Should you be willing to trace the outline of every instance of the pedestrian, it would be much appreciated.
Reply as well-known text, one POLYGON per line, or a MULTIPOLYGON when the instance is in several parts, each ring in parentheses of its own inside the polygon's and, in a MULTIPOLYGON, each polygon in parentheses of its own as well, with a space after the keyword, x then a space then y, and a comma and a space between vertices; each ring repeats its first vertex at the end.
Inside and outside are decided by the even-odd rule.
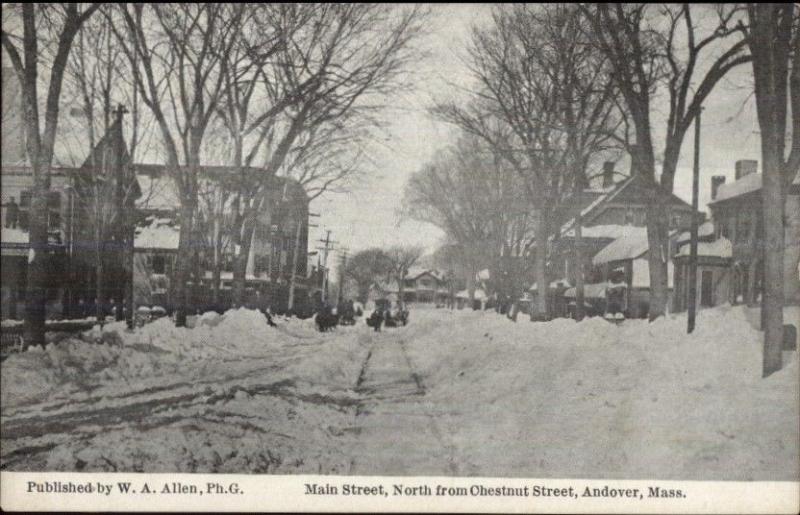
POLYGON ((6 206, 6 213, 5 228, 17 228, 19 220, 19 206, 16 202, 15 197, 12 196, 6 206))

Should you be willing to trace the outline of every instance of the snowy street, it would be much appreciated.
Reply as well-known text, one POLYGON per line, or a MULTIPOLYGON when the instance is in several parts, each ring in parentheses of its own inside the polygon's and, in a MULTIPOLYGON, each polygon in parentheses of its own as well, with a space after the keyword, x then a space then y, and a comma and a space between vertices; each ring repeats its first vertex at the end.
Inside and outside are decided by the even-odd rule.
POLYGON ((82 337, 106 342, 66 341, 12 356, 2 363, 2 470, 299 473, 371 475, 414 475, 757 480, 798 480, 798 407, 797 353, 787 353, 791 363, 768 379, 760 379, 760 333, 753 329, 744 308, 723 307, 700 312, 697 331, 690 338, 684 335, 685 318, 677 317, 653 323, 632 319, 618 327, 596 318, 579 323, 563 319, 537 325, 523 319, 515 324, 494 312, 412 309, 410 326, 375 333, 362 322, 325 334, 316 332, 311 321, 280 320, 278 329, 268 327, 258 312, 243 310, 201 317, 194 329, 177 329, 160 320, 129 335, 113 324, 82 337))

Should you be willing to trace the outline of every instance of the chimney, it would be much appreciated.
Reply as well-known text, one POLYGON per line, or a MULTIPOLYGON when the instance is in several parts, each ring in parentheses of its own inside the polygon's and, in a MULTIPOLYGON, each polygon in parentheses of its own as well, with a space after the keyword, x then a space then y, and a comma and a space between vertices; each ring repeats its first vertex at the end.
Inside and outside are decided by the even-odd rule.
POLYGON ((721 175, 716 175, 711 177, 711 198, 712 200, 716 199, 718 190, 721 185, 725 184, 726 177, 721 175))
POLYGON ((607 188, 613 186, 614 182, 614 171, 615 163, 611 161, 606 161, 603 165, 603 171, 602 176, 603 180, 602 187, 607 188))
POLYGON ((735 176, 736 180, 738 180, 745 176, 750 174, 757 173, 758 167, 758 160, 738 160, 735 164, 735 176))

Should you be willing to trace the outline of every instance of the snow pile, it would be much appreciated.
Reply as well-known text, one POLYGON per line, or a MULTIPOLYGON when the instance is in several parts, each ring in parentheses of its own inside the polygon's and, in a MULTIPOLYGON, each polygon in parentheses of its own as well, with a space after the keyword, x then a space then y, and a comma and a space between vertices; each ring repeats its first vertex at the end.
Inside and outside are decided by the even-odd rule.
POLYGON ((142 378, 157 377, 168 377, 176 372, 181 364, 179 358, 155 347, 144 345, 122 346, 116 333, 106 332, 102 338, 104 343, 93 343, 73 338, 49 344, 44 348, 31 346, 26 352, 10 355, 2 365, 2 391, 0 398, 4 407, 46 400, 84 398, 99 384, 114 382, 128 383, 142 378))
POLYGON ((460 469, 475 475, 521 475, 531 477, 589 477, 769 480, 797 480, 798 434, 800 424, 797 353, 784 353, 789 360, 781 371, 764 380, 761 376, 763 334, 752 327, 746 308, 729 306, 699 311, 695 333, 686 335, 686 315, 666 317, 649 324, 646 320, 628 320, 620 327, 595 317, 578 323, 564 318, 547 323, 513 322, 489 312, 470 317, 459 314, 455 324, 447 324, 447 336, 437 331, 409 345, 409 354, 427 388, 426 398, 432 405, 448 407, 437 419, 460 456, 460 469))

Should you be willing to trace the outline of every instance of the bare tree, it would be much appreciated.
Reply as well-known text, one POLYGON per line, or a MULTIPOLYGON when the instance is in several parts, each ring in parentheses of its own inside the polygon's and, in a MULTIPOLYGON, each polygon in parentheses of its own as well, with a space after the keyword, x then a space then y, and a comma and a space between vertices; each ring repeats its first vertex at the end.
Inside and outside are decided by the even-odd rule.
POLYGON ((400 309, 404 309, 405 302, 404 297, 404 284, 410 268, 417 262, 424 252, 424 248, 420 246, 393 246, 387 250, 388 261, 390 264, 390 273, 397 282, 398 286, 398 305, 400 309))
POLYGON ((99 8, 100 4, 91 4, 83 8, 77 4, 22 4, 18 7, 4 7, 2 44, 22 85, 22 97, 27 153, 33 172, 33 187, 31 203, 26 311, 24 340, 31 345, 44 345, 46 293, 48 274, 45 256, 48 240, 47 194, 50 188, 50 174, 59 117, 61 93, 65 70, 74 39, 81 26, 99 8), (55 49, 49 68, 49 79, 45 101, 44 126, 41 125, 40 112, 39 83, 41 42, 51 42, 55 49), (15 31, 20 26, 4 16, 6 9, 20 15, 22 35, 15 31))
POLYGON ((466 107, 448 104, 438 106, 436 114, 483 139, 520 175, 533 214, 536 238, 534 270, 539 293, 535 307, 535 317, 547 318, 547 270, 548 237, 553 229, 552 213, 570 190, 574 175, 583 175, 590 155, 599 150, 610 137, 614 91, 605 73, 603 60, 580 38, 583 20, 572 5, 497 7, 493 13, 493 26, 487 29, 475 29, 468 63, 479 83, 475 102, 466 107))
MULTIPOLYGON (((124 57, 111 28, 106 6, 100 10, 104 16, 96 16, 84 23, 78 34, 76 48, 67 65, 68 91, 73 91, 79 106, 81 125, 80 130, 70 126, 70 132, 88 134, 88 146, 82 149, 88 154, 74 191, 78 198, 81 213, 91 235, 87 240, 92 241, 95 267, 95 293, 98 320, 102 323, 106 301, 106 286, 104 282, 107 261, 106 242, 112 239, 125 250, 132 245, 133 221, 126 208, 131 204, 137 191, 132 175, 123 171, 130 165, 128 148, 116 147, 122 143, 122 111, 118 110, 116 116, 112 119, 115 100, 125 98, 126 88, 119 85, 124 74, 124 57), (104 148, 96 148, 98 144, 97 135, 102 130, 104 148)), ((132 277, 132 269, 123 253, 112 253, 114 258, 122 258, 123 266, 132 277)), ((138 115, 133 121, 134 146, 138 125, 138 115)), ((132 314, 131 293, 122 297, 128 297, 128 316, 132 314)), ((123 314, 120 308, 117 313, 120 320, 123 314)), ((125 284, 126 288, 132 293, 132 286, 125 284)))
POLYGON ((762 321, 764 332, 763 371, 764 378, 782 367, 784 284, 784 209, 773 206, 787 206, 787 193, 789 185, 800 169, 800 14, 795 4, 747 4, 749 26, 747 42, 752 53, 756 104, 761 136, 763 167, 762 212, 764 227, 764 288, 762 304, 762 321), (787 105, 791 105, 791 122, 787 123, 787 105), (787 140, 790 145, 787 153, 787 140))
POLYGON ((650 320, 665 314, 668 297, 667 271, 669 219, 665 193, 672 193, 675 173, 684 137, 711 91, 729 71, 750 61, 740 25, 736 23, 738 11, 733 5, 717 5, 715 19, 709 28, 708 16, 704 17, 706 28, 697 22, 696 8, 690 4, 670 5, 628 4, 584 4, 581 8, 589 22, 590 33, 596 45, 608 58, 610 73, 624 101, 623 111, 629 118, 635 132, 635 145, 629 145, 634 171, 653 183, 648 200, 647 227, 649 245, 650 295, 650 320), (651 118, 654 94, 660 85, 666 88, 669 100, 663 165, 658 188, 657 183, 651 118), (705 65, 708 58, 711 64, 705 65))
POLYGON ((518 254, 529 229, 528 204, 521 181, 515 171, 497 157, 487 145, 474 135, 466 134, 451 148, 443 150, 431 163, 413 175, 406 184, 403 201, 403 215, 412 219, 429 223, 442 229, 451 241, 457 243, 468 266, 464 279, 469 284, 470 295, 474 295, 474 276, 483 267, 489 267, 494 275, 499 276, 501 254, 507 257, 515 246, 518 254))
POLYGON ((120 7, 125 30, 116 32, 129 61, 138 71, 134 76, 141 99, 153 114, 160 130, 169 172, 174 181, 180 202, 180 241, 176 271, 172 287, 172 299, 176 306, 176 325, 185 326, 187 302, 186 285, 194 252, 192 238, 195 232, 193 226, 197 207, 201 152, 205 134, 223 91, 224 75, 220 70, 222 56, 227 55, 238 36, 243 9, 242 5, 212 4, 128 4, 120 7))
POLYGON ((419 7, 405 7, 371 4, 314 5, 306 23, 290 31, 283 31, 281 50, 276 56, 280 71, 264 76, 264 80, 274 80, 282 89, 275 87, 270 92, 272 107, 256 118, 257 138, 264 138, 264 164, 254 187, 243 193, 239 206, 241 214, 241 229, 238 233, 240 252, 234 266, 234 300, 243 295, 246 265, 255 228, 256 217, 269 211, 269 187, 280 170, 285 169, 287 157, 295 146, 301 143, 304 132, 320 126, 346 127, 355 120, 379 122, 377 115, 384 107, 388 93, 395 92, 407 84, 405 74, 416 53, 412 44, 420 30, 420 23, 425 11, 419 7))

